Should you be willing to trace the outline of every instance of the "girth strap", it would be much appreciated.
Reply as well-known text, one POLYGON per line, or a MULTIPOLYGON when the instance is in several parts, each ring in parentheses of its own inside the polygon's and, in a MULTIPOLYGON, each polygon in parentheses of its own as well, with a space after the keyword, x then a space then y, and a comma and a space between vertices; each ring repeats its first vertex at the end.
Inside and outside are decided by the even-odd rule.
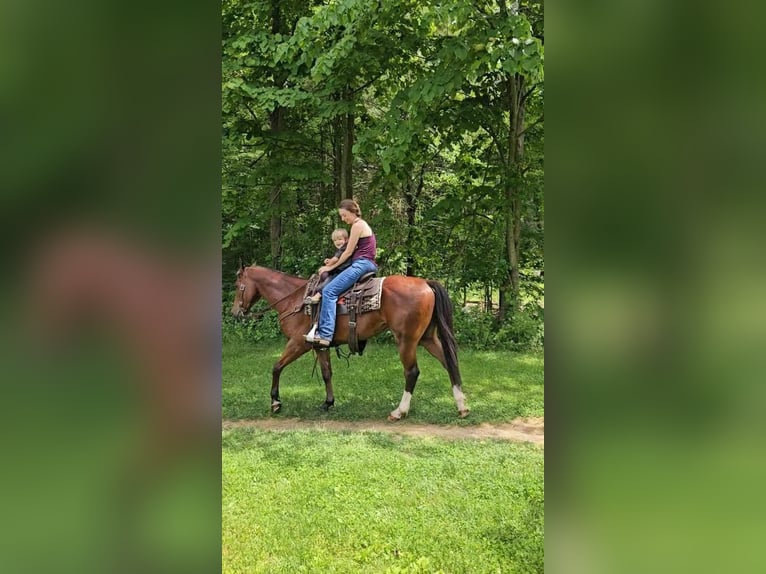
POLYGON ((367 342, 359 342, 356 329, 357 325, 357 312, 362 301, 363 293, 367 284, 368 280, 375 276, 376 272, 370 272, 360 277, 354 285, 346 299, 346 303, 349 313, 349 326, 348 345, 351 354, 362 354, 367 342))
POLYGON ((357 323, 356 321, 358 304, 361 297, 361 290, 353 289, 347 298, 346 302, 349 313, 349 328, 348 343, 349 349, 352 354, 360 354, 356 330, 357 323))

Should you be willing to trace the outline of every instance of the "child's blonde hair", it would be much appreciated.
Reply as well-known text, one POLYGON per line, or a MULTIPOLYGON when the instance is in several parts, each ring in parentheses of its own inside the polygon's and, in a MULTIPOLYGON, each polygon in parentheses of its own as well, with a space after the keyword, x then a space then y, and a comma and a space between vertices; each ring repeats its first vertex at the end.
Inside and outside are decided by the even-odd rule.
POLYGON ((348 239, 348 233, 346 229, 342 228, 339 228, 334 230, 330 238, 334 241, 337 237, 341 237, 345 239, 348 239))

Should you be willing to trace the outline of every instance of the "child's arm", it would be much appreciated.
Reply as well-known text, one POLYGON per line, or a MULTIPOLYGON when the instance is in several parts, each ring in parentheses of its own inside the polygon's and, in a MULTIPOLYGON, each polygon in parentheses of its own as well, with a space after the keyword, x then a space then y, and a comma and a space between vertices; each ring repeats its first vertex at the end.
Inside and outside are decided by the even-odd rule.
POLYGON ((325 259, 324 261, 325 265, 331 265, 337 262, 338 261, 338 257, 333 256, 335 257, 325 259))

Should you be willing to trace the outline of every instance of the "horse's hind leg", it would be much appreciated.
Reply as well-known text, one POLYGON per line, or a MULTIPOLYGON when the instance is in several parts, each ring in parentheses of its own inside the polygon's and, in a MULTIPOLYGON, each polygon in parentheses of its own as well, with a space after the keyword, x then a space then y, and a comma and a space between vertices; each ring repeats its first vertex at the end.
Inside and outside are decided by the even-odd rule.
POLYGON ((281 402, 279 394, 279 383, 282 370, 288 365, 307 352, 311 347, 301 340, 297 339, 290 339, 280 358, 274 365, 272 371, 271 402, 271 413, 278 413, 281 409, 281 402))
POLYGON ((334 397, 332 383, 332 372, 329 349, 317 350, 317 355, 326 389, 326 398, 324 403, 320 407, 322 410, 327 411, 334 405, 334 397))
POLYGON ((399 405, 388 417, 388 421, 397 421, 406 416, 409 410, 411 398, 419 375, 419 371, 416 354, 417 348, 417 343, 406 339, 405 337, 398 337, 400 358, 404 368, 405 384, 405 389, 399 405))
MULTIPOLYGON (((440 340, 433 334, 432 336, 423 338, 420 343, 424 348, 440 362, 445 369, 449 372, 446 361, 443 348, 440 340)), ((469 415, 470 410, 465 404, 465 397, 462 391, 462 386, 460 381, 454 381, 450 375, 452 386, 453 395, 455 399, 460 418, 464 418, 469 415)))

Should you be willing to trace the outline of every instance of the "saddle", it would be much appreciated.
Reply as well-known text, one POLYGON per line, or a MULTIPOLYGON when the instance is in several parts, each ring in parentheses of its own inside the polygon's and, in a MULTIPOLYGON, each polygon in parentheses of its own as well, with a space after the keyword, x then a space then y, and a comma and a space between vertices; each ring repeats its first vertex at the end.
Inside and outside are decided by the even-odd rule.
MULTIPOLYGON (((337 307, 337 315, 349 315, 349 331, 348 344, 350 352, 362 355, 366 342, 358 340, 356 331, 357 315, 380 309, 382 288, 385 277, 375 277, 376 272, 370 272, 360 277, 356 283, 339 297, 337 307)), ((319 281, 317 276, 313 275, 308 282, 304 298, 305 308, 305 313, 311 317, 313 322, 317 319, 319 304, 308 303, 310 294, 315 291, 319 281)))

